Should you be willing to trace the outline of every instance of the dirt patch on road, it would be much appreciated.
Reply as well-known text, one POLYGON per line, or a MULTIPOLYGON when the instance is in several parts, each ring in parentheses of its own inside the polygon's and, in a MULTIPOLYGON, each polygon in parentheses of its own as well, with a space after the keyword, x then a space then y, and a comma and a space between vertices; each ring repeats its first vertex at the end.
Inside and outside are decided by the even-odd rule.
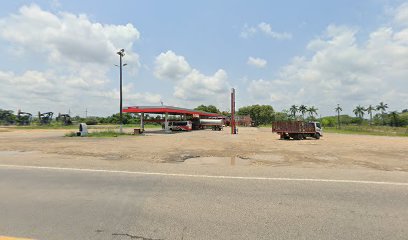
MULTIPOLYGON (((93 157, 101 161, 140 161, 156 163, 194 164, 211 164, 230 164, 235 161, 236 165, 261 166, 287 166, 337 168, 337 167, 366 168, 388 171, 408 171, 408 138, 336 134, 326 134, 320 140, 310 139, 301 141, 289 140, 281 140, 267 128, 240 128, 239 135, 230 135, 228 129, 219 132, 207 130, 173 134, 147 134, 143 136, 126 136, 114 138, 72 138, 63 136, 70 130, 31 130, 7 129, 7 132, 0 131, 0 151, 40 152, 44 154, 54 154, 68 158, 93 157)), ((5 157, 0 154, 0 159, 5 157)))

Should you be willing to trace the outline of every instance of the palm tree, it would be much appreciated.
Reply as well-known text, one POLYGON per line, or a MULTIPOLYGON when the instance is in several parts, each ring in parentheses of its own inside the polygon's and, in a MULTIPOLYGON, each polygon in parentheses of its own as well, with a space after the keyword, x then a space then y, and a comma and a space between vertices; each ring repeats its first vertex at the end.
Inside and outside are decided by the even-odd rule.
POLYGON ((365 109, 370 116, 370 126, 372 123, 372 112, 376 110, 376 108, 375 108, 371 105, 370 105, 365 109))
POLYGON ((307 110, 309 113, 310 117, 312 117, 316 114, 317 116, 317 111, 318 109, 313 106, 309 107, 307 110))
POLYGON ((295 120, 296 117, 296 113, 298 112, 298 107, 296 105, 292 105, 289 110, 295 120))
POLYGON ((340 128, 340 112, 344 110, 339 106, 341 105, 337 104, 337 108, 336 106, 335 111, 337 112, 338 122, 338 128, 340 128))
POLYGON ((376 110, 381 111, 382 121, 383 119, 383 125, 385 125, 384 115, 385 111, 388 107, 388 105, 383 103, 384 102, 380 102, 380 104, 376 106, 376 110))
POLYGON ((392 117, 392 126, 396 127, 399 126, 398 116, 398 112, 397 111, 393 111, 390 113, 392 117))
POLYGON ((305 114, 308 110, 307 106, 306 106, 302 104, 302 105, 299 106, 299 112, 303 113, 302 114, 302 118, 304 119, 304 116, 305 114))
POLYGON ((365 108, 359 105, 353 110, 353 111, 356 116, 357 117, 358 117, 362 120, 364 115, 365 109, 365 108))

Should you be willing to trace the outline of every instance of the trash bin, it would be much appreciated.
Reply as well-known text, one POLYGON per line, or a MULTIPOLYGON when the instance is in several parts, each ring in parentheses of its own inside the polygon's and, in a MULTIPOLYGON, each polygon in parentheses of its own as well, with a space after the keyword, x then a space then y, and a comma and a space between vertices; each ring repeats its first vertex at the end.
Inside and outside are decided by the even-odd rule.
POLYGON ((79 132, 77 132, 77 136, 86 136, 88 135, 87 124, 85 123, 80 123, 79 128, 79 132))

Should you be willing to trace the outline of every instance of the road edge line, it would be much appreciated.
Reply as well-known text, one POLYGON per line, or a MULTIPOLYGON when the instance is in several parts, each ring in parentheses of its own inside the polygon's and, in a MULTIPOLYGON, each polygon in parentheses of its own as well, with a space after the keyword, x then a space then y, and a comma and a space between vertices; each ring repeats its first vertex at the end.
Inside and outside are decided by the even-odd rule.
POLYGON ((355 180, 333 179, 325 179, 303 178, 296 178, 274 177, 254 177, 236 176, 214 175, 187 174, 177 173, 148 172, 134 171, 113 170, 97 169, 79 168, 61 167, 39 166, 15 165, 8 165, 0 164, 0 167, 5 168, 37 169, 50 170, 68 171, 85 172, 98 172, 128 174, 138 175, 157 176, 182 177, 200 178, 221 179, 255 180, 276 181, 313 182, 343 183, 371 184, 380 185, 408 186, 408 183, 400 182, 371 181, 365 180, 355 180))

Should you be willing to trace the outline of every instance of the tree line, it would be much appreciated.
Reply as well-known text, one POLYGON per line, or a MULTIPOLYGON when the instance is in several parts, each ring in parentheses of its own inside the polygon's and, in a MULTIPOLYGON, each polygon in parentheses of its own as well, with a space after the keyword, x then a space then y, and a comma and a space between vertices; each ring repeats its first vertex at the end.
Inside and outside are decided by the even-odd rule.
MULTIPOLYGON (((119 124, 119 113, 109 116, 105 117, 100 117, 92 116, 84 118, 84 117, 77 116, 70 118, 75 122, 84 122, 89 125, 104 124, 119 124)), ((0 109, 0 125, 21 125, 21 120, 16 116, 12 110, 6 110, 0 109)), ((123 124, 135 124, 140 123, 140 116, 128 113, 123 113, 123 124)), ((32 124, 40 124, 39 118, 35 116, 30 119, 32 124)), ((55 118, 51 122, 51 124, 56 125, 62 122, 58 122, 55 118)), ((23 121, 28 121, 27 117, 24 117, 23 121)))
POLYGON ((317 113, 318 109, 313 106, 308 107, 308 106, 301 104, 303 105, 297 106, 298 105, 293 105, 289 108, 289 112, 290 112, 292 118, 294 119, 298 118, 297 117, 296 113, 297 115, 298 111, 301 115, 302 119, 306 119, 304 114, 308 114, 310 118, 314 118, 315 114, 317 117, 317 113))
MULTIPOLYGON (((243 106, 237 110, 236 115, 245 116, 250 116, 255 126, 264 125, 268 125, 275 121, 297 120, 310 121, 321 121, 323 126, 329 126, 331 127, 352 124, 358 125, 365 124, 375 125, 404 126, 408 126, 408 108, 400 112, 396 111, 387 112, 388 104, 381 102, 376 105, 369 105, 365 107, 360 105, 356 106, 353 110, 355 117, 340 114, 343 110, 339 104, 334 108, 335 116, 327 116, 322 118, 318 118, 318 110, 315 106, 297 105, 292 105, 289 109, 280 111, 275 111, 271 105, 255 105, 243 106), (363 117, 369 116, 368 120, 363 117)), ((119 113, 104 117, 91 117, 83 118, 77 115, 71 119, 76 122, 84 122, 90 125, 99 124, 119 124, 119 113)), ((18 120, 13 111, 0 109, 0 125, 5 125, 18 124, 18 120)), ((198 105, 195 110, 221 114, 230 117, 230 112, 226 111, 220 111, 215 105, 198 105)), ((140 114, 123 113, 123 124, 140 124, 140 114)), ((160 115, 153 115, 145 114, 146 120, 159 120, 163 117, 160 115)), ((39 121, 34 116, 33 122, 39 121)), ((57 123, 54 118, 53 123, 57 123)))
MULTIPOLYGON (((299 106, 293 105, 288 112, 286 109, 281 112, 276 112, 271 105, 264 105, 254 104, 256 105, 243 106, 237 110, 236 115, 241 116, 250 116, 255 126, 264 125, 268 125, 275 121, 296 120, 294 119, 305 120, 316 120, 315 117, 317 114, 318 109, 313 106, 309 107, 302 105, 299 106), (297 115, 297 113, 301 113, 301 115, 297 115), (308 116, 305 114, 308 113, 308 116)), ((225 111, 221 111, 213 105, 200 105, 194 109, 197 110, 221 114, 230 117, 231 115, 230 113, 225 111)))
MULTIPOLYGON (((337 127, 341 127, 342 124, 356 124, 361 125, 366 123, 370 125, 386 125, 396 127, 404 126, 408 126, 408 109, 405 109, 400 112, 396 111, 386 112, 389 107, 387 103, 381 102, 377 105, 373 105, 371 104, 366 107, 358 105, 352 110, 356 117, 357 118, 351 119, 345 115, 339 115, 343 110, 339 103, 334 110, 337 114, 337 127), (369 118, 367 121, 364 117, 367 112, 369 118)), ((324 124, 334 126, 333 121, 330 121, 328 117, 324 124)))

